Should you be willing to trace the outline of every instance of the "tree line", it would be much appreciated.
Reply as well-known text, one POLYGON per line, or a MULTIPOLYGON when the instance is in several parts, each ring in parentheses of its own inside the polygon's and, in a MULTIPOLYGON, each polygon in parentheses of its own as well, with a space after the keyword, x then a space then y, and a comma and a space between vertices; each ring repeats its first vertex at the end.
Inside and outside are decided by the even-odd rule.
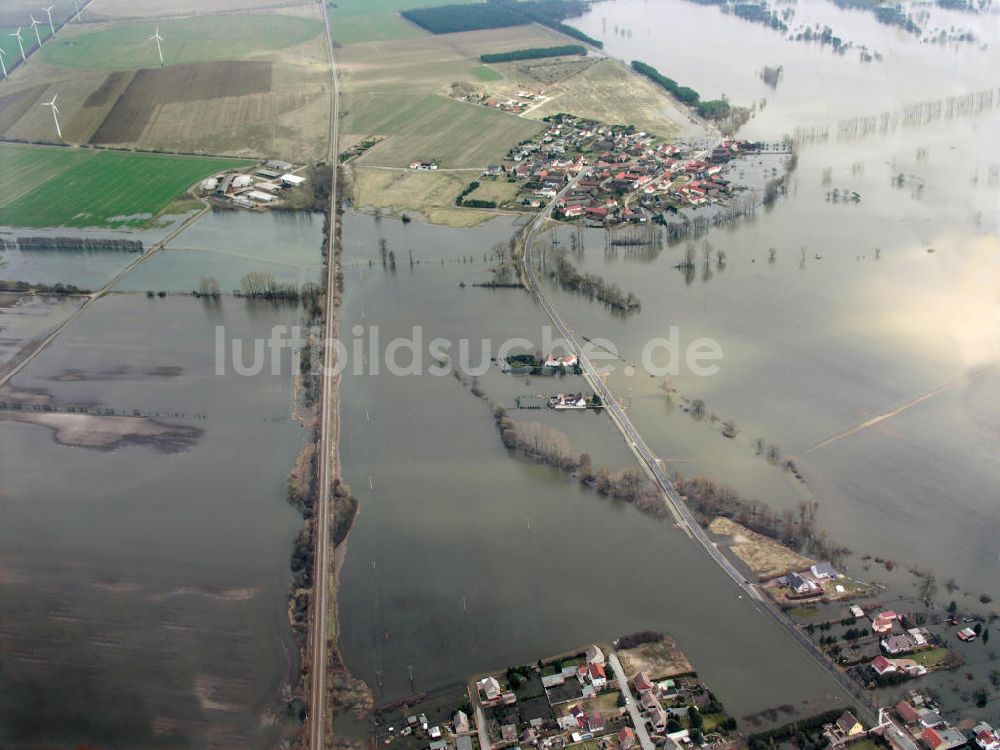
POLYGON ((19 237, 14 240, 0 239, 0 249, 45 250, 112 250, 132 252, 142 252, 143 244, 140 240, 124 239, 92 238, 76 237, 53 237, 31 236, 29 237, 19 237))
POLYGON ((555 247, 548 251, 552 261, 552 268, 549 273, 564 289, 578 293, 591 299, 596 299, 614 311, 625 314, 636 311, 642 306, 639 299, 633 292, 626 292, 615 284, 608 282, 598 275, 589 273, 581 274, 569 259, 567 249, 555 247))
POLYGON ((587 53, 587 49, 581 45, 563 45, 543 48, 530 48, 501 53, 482 54, 479 59, 484 63, 497 63, 553 57, 579 55, 584 57, 587 53))
POLYGON ((18 281, 0 280, 0 292, 31 292, 61 295, 91 294, 91 290, 80 288, 71 284, 67 284, 57 283, 53 285, 39 284, 35 284, 24 281, 18 281))
POLYGON ((761 501, 745 498, 732 488, 705 478, 688 478, 678 475, 674 479, 675 487, 687 504, 704 524, 717 516, 728 518, 754 531, 772 539, 797 552, 835 561, 843 558, 850 551, 833 543, 825 530, 819 528, 816 521, 819 503, 802 501, 796 511, 788 510, 778 513, 761 501))
POLYGON ((498 206, 495 201, 483 199, 467 199, 467 196, 476 190, 481 184, 477 181, 473 181, 455 198, 455 205, 463 207, 494 209, 498 206))
POLYGON ((702 101, 698 92, 690 87, 681 85, 674 80, 662 74, 655 68, 635 59, 631 64, 632 68, 666 90, 683 103, 695 109, 703 118, 719 120, 725 119, 729 116, 731 107, 727 101, 721 99, 715 100, 702 101))

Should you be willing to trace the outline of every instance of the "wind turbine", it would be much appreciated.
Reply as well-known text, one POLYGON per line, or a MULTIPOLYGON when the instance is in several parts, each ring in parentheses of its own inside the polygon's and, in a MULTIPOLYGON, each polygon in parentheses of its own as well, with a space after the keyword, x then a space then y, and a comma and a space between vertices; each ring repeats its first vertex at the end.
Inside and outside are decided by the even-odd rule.
POLYGON ((4 61, 5 53, 1 47, 0 50, 0 69, 2 69, 4 79, 8 78, 7 77, 7 72, 6 67, 4 61))
POLYGON ((40 8, 47 14, 50 27, 50 33, 54 36, 55 32, 51 12, 54 6, 40 8))
POLYGON ((21 37, 21 27, 17 27, 17 31, 9 35, 17 39, 22 57, 22 61, 26 63, 26 58, 21 37))
POLYGON ((155 40, 156 42, 160 64, 163 68, 163 57, 162 53, 161 42, 164 41, 162 37, 159 34, 157 25, 154 35, 149 40, 155 40))
POLYGON ((50 102, 46 103, 42 102, 42 106, 46 106, 51 107, 56 130, 61 142, 63 139, 61 134, 61 130, 58 119, 58 109, 55 103, 58 94, 55 94, 50 102))
POLYGON ((41 41, 39 32, 37 28, 39 22, 30 15, 29 16, 31 23, 31 27, 36 35, 36 39, 39 47, 41 46, 41 41))

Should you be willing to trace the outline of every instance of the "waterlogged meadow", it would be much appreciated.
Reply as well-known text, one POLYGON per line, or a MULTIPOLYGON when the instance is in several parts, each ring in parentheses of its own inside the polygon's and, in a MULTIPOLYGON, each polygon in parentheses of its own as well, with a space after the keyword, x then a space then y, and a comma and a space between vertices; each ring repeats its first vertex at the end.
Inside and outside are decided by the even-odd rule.
MULTIPOLYGON (((279 371, 248 378, 216 372, 216 326, 247 341, 301 321, 299 306, 233 298, 200 300, 187 295, 148 295, 117 291, 90 306, 0 391, 0 494, 5 505, 0 530, 0 601, 4 688, 0 693, 0 744, 9 747, 114 743, 123 747, 210 747, 223 739, 243 747, 268 748, 295 725, 287 711, 288 686, 298 674, 297 652, 286 616, 291 550, 302 519, 286 500, 286 477, 306 437, 294 414, 293 354, 285 350, 279 371)), ((285 258, 293 257, 300 273, 319 264, 320 243, 311 221, 228 214, 224 233, 212 230, 213 216, 191 241, 215 261, 221 280, 267 265, 265 234, 282 235, 285 258)), ((163 266, 146 271, 145 281, 157 288, 184 290, 195 271, 163 266)), ((16 342, 41 334, 66 315, 65 302, 31 323, 15 320, 16 342)))

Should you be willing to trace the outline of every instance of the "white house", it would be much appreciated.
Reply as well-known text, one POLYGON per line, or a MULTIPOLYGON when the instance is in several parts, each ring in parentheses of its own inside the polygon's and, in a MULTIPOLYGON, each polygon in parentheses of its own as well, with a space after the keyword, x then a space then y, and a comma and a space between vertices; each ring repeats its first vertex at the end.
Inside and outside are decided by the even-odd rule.
POLYGON ((991 725, 986 722, 982 722, 973 728, 976 743, 981 750, 1000 750, 1000 735, 991 725))

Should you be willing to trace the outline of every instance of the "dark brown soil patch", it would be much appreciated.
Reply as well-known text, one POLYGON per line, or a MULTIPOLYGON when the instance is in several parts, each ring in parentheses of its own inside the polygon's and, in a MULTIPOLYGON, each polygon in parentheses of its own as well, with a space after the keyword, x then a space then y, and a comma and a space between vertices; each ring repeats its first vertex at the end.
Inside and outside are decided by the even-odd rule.
POLYGON ((125 81, 133 73, 126 71, 116 71, 107 75, 105 79, 99 87, 89 94, 83 105, 86 108, 103 106, 109 103, 112 97, 125 81))
POLYGON ((138 141, 160 106, 171 103, 208 100, 217 98, 242 96, 270 91, 272 83, 272 63, 260 61, 219 61, 170 66, 165 68, 139 70, 90 139, 89 143, 125 143, 138 141))
POLYGON ((28 111, 44 92, 48 88, 47 84, 42 84, 4 95, 0 97, 0 133, 6 132, 10 128, 28 111))

